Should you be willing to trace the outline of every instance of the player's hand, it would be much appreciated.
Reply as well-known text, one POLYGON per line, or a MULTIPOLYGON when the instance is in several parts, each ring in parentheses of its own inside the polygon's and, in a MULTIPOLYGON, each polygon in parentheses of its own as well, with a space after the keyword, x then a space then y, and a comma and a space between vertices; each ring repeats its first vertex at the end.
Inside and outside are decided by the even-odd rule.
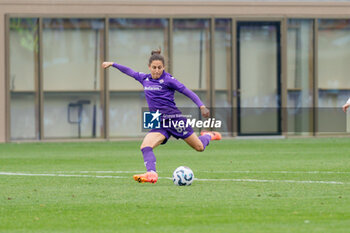
POLYGON ((350 103, 347 103, 344 105, 343 106, 342 108, 344 112, 346 112, 350 105, 350 103))
POLYGON ((107 68, 113 65, 113 62, 103 62, 102 64, 102 68, 106 69, 107 68))
POLYGON ((200 107, 201 113, 204 118, 208 118, 210 116, 210 112, 204 105, 200 107))

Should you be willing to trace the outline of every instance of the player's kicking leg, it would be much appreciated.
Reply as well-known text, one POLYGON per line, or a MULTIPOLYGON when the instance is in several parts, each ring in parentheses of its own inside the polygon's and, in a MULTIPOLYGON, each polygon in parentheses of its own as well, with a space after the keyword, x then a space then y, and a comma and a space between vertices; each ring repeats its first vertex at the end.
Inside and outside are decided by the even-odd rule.
POLYGON ((222 135, 218 132, 208 131, 203 131, 199 137, 194 133, 190 136, 188 138, 184 139, 187 144, 197 151, 204 151, 206 147, 212 139, 213 140, 221 140, 222 135))
POLYGON ((222 137, 221 133, 214 131, 203 131, 200 133, 202 137, 204 135, 209 135, 211 136, 211 140, 221 140, 222 138, 222 137))

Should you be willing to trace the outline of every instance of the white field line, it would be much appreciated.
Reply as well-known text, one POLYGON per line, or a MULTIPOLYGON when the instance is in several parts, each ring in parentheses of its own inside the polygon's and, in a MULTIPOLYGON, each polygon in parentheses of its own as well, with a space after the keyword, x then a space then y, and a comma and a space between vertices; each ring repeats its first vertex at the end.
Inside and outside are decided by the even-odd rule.
POLYGON ((89 173, 106 174, 122 174, 133 173, 137 174, 138 173, 143 173, 146 171, 51 171, 54 173, 82 173, 80 174, 89 173))
POLYGON ((233 173, 256 173, 267 174, 271 173, 278 174, 350 174, 350 172, 332 171, 199 171, 197 172, 210 173, 228 173, 226 174, 233 173))
POLYGON ((104 176, 86 175, 82 175, 64 174, 41 174, 23 173, 22 173, 4 172, 0 172, 0 175, 15 176, 41 176, 58 177, 79 177, 96 178, 116 178, 120 179, 129 178, 131 177, 125 176, 104 176))
MULTIPOLYGON (((243 173, 250 174, 248 173, 255 174, 253 173, 266 174, 350 174, 350 170, 349 172, 345 171, 344 172, 340 171, 248 171, 250 170, 244 171, 203 171, 198 170, 194 172, 198 172, 209 173, 218 174, 223 173, 227 174, 234 173, 243 173)), ((146 171, 50 171, 50 173, 64 173, 62 174, 71 173, 86 174, 90 173, 103 174, 119 174, 135 173, 135 174, 139 173, 143 173, 146 171)))
POLYGON ((249 179, 196 179, 195 177, 195 180, 200 181, 223 181, 242 182, 249 182, 268 183, 295 183, 314 184, 336 184, 341 185, 350 184, 350 183, 345 182, 331 181, 314 181, 308 180, 304 181, 300 180, 267 180, 249 179))
MULTIPOLYGON (((349 182, 329 181, 314 181, 308 180, 304 181, 300 180, 269 180, 247 179, 201 179, 195 178, 195 180, 200 181, 221 181, 242 182, 248 182, 269 183, 293 183, 314 184, 330 184, 345 185, 350 184, 349 182)), ((4 172, 0 172, 0 175, 11 176, 36 176, 57 177, 75 177, 96 178, 106 178, 125 179, 129 179, 132 177, 126 176, 108 176, 88 175, 84 175, 62 174, 38 174, 26 173, 4 172)), ((159 177, 159 179, 168 179, 172 180, 172 178, 170 177, 159 177)))

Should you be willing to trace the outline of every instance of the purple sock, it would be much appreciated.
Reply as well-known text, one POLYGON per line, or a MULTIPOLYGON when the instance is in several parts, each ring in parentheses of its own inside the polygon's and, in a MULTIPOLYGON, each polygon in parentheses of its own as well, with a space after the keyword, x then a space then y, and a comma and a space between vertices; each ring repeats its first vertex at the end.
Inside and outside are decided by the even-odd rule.
POLYGON ((141 149, 142 153, 143 153, 144 163, 148 172, 151 171, 152 171, 156 172, 156 158, 151 147, 145 147, 141 149))
POLYGON ((199 136, 199 138, 203 145, 204 149, 206 148, 206 147, 209 143, 211 139, 211 136, 209 135, 202 135, 204 136, 199 136))

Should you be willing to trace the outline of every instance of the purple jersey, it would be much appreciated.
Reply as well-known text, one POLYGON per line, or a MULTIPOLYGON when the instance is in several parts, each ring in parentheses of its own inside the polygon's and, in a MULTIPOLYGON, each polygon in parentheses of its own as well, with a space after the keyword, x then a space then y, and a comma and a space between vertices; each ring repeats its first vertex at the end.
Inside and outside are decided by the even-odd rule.
POLYGON ((203 105, 198 96, 169 74, 164 71, 162 75, 157 79, 152 78, 151 74, 147 74, 139 72, 136 72, 129 68, 118 64, 114 62, 113 67, 118 68, 122 72, 134 78, 138 81, 143 85, 145 95, 150 111, 155 111, 159 110, 162 115, 172 115, 181 114, 175 103, 174 93, 177 91, 183 94, 192 99, 193 102, 199 107, 203 105))

